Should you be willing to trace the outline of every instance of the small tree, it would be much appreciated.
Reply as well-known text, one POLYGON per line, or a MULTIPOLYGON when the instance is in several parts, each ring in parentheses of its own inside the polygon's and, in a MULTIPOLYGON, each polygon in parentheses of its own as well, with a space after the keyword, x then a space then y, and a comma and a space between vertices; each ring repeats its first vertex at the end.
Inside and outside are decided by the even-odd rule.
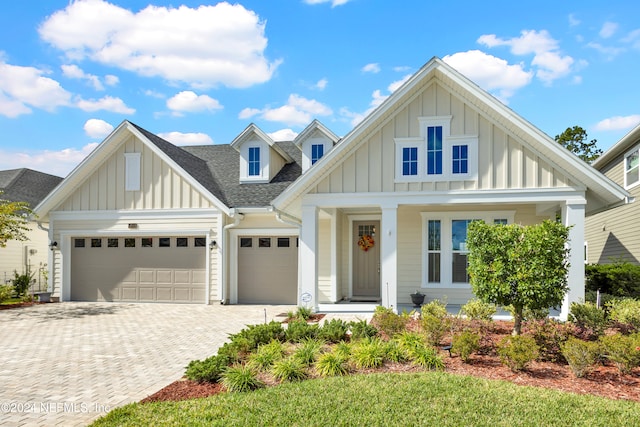
POLYGON ((22 202, 13 202, 0 199, 0 247, 6 247, 6 243, 11 240, 19 240, 21 241, 28 240, 26 234, 29 230, 29 216, 32 212, 29 207, 28 203, 22 202))
POLYGON ((475 295, 483 301, 503 306, 512 305, 514 320, 514 335, 520 335, 524 309, 547 309, 560 304, 568 290, 567 275, 569 264, 567 243, 569 228, 557 222, 547 220, 537 225, 523 226, 517 224, 505 225, 489 225, 479 221, 472 222, 469 226, 467 237, 467 243, 469 251, 469 272, 471 285, 475 295))
POLYGON ((588 137, 586 131, 582 128, 578 126, 570 127, 560 134, 555 136, 555 141, 559 143, 585 161, 589 163, 593 162, 602 154, 602 150, 597 147, 597 140, 593 139, 587 142, 588 137))

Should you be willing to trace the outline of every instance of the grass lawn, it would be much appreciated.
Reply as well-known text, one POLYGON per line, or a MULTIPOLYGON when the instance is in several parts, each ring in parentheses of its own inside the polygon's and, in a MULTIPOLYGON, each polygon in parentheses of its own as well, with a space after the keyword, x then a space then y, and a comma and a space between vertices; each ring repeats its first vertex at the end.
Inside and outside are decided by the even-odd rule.
POLYGON ((508 382, 488 380, 439 372, 426 372, 414 374, 391 373, 347 376, 290 383, 246 393, 226 393, 207 398, 175 402, 161 402, 146 404, 132 404, 116 409, 95 422, 92 426, 255 426, 412 426, 416 425, 455 426, 621 426, 637 425, 640 418, 640 403, 610 400, 589 395, 577 395, 546 389, 518 386, 508 382))

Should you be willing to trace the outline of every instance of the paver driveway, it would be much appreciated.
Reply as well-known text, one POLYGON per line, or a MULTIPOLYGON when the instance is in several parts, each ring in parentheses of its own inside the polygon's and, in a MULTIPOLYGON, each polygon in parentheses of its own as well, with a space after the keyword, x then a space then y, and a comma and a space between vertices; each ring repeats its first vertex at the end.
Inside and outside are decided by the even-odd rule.
POLYGON ((276 316, 296 308, 291 306, 243 306, 156 304, 80 303, 66 302, 0 311, 0 426, 58 425, 63 426, 86 425, 115 407, 140 400, 181 377, 188 362, 210 356, 227 340, 227 334, 239 331, 246 325, 281 319, 276 316))

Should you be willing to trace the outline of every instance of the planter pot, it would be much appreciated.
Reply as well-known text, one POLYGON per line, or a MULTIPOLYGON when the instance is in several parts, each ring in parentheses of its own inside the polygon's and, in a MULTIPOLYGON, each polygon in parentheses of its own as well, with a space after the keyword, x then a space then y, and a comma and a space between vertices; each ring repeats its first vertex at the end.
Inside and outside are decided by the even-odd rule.
POLYGON ((410 294, 411 299, 414 306, 414 308, 420 308, 424 301, 425 297, 425 295, 423 294, 417 293, 419 294, 410 294))
POLYGON ((38 297, 38 301, 41 302, 51 302, 51 292, 37 292, 33 295, 35 295, 38 297))

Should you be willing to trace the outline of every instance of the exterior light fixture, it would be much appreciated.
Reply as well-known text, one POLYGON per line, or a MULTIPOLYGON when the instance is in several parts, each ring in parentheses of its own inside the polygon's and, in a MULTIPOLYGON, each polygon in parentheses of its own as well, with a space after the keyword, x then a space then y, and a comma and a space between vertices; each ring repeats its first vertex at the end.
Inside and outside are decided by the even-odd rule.
POLYGON ((57 249, 59 249, 58 246, 58 242, 56 241, 51 241, 49 245, 50 250, 53 251, 57 249))
POLYGON ((212 250, 216 248, 217 248, 217 242, 216 240, 212 240, 209 245, 212 250))

